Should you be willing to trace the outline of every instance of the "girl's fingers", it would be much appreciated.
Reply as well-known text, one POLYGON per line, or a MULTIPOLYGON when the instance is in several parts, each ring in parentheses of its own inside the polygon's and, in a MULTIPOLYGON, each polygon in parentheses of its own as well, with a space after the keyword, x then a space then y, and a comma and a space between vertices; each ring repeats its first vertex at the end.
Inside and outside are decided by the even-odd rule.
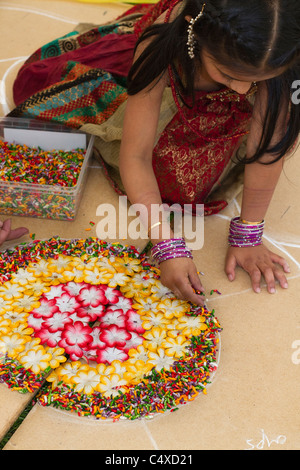
POLYGON ((8 237, 10 233, 11 229, 11 223, 10 219, 9 219, 4 222, 3 222, 1 227, 0 230, 0 245, 7 240, 8 237))
POLYGON ((11 227, 11 221, 12 220, 8 219, 4 221, 5 222, 0 221, 0 245, 6 241, 17 239, 27 234, 28 233, 28 229, 24 227, 17 228, 12 230, 11 227))
POLYGON ((160 266, 161 274, 161 283, 170 289, 178 299, 188 301, 198 306, 204 306, 204 297, 196 293, 200 293, 204 290, 197 273, 196 267, 190 259, 184 258, 179 258, 163 262, 160 266))
POLYGON ((203 293, 204 292, 204 288, 201 283, 200 279, 196 270, 195 271, 191 271, 188 276, 193 289, 197 292, 199 292, 198 291, 203 293))
POLYGON ((252 287, 254 291, 254 292, 259 293, 261 290, 260 284, 261 282, 261 272, 259 268, 255 267, 247 272, 249 273, 251 279, 252 287))
POLYGON ((27 228, 23 227, 22 227, 15 229, 10 231, 10 232, 7 237, 7 240, 12 240, 20 238, 25 235, 29 232, 27 228))
POLYGON ((225 273, 226 273, 229 280, 229 281, 233 281, 235 278, 235 269, 237 265, 236 259, 235 256, 231 255, 228 255, 226 260, 225 269, 225 273))
POLYGON ((200 295, 196 294, 190 282, 187 279, 187 282, 182 281, 179 285, 177 284, 175 289, 179 294, 178 299, 188 301, 194 304, 199 306, 203 306, 204 304, 204 297, 200 295))
POLYGON ((290 273, 290 267, 287 261, 283 258, 278 255, 271 253, 271 259, 273 263, 276 263, 280 265, 283 269, 285 273, 290 273))
POLYGON ((262 268, 261 270, 266 282, 268 291, 269 293, 274 294, 276 291, 275 279, 274 272, 272 267, 268 266, 269 267, 262 268))
POLYGON ((257 293, 261 291, 260 286, 262 276, 264 277, 267 287, 268 292, 272 294, 276 292, 276 280, 278 281, 281 287, 285 289, 288 288, 288 283, 283 271, 275 268, 277 267, 273 265, 267 265, 258 265, 249 270, 248 271, 251 278, 253 290, 257 293))
POLYGON ((290 268, 288 262, 282 257, 272 252, 262 245, 252 248, 241 248, 233 249, 230 247, 227 254, 225 265, 225 271, 229 280, 233 280, 235 275, 235 270, 236 266, 240 266, 242 268, 249 274, 253 290, 258 293, 261 291, 261 284, 262 276, 264 277, 267 287, 268 292, 273 293, 276 291, 276 281, 284 289, 288 288, 288 283, 285 274, 290 272, 290 268))

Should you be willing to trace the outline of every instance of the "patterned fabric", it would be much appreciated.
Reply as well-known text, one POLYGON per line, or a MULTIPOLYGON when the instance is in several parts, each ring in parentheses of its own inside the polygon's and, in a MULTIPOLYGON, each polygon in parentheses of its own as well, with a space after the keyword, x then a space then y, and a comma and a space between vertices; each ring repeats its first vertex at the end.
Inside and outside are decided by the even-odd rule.
MULTIPOLYGON (((36 51, 24 64, 19 71, 13 87, 14 100, 17 106, 14 115, 26 116, 27 98, 34 98, 36 93, 47 89, 47 98, 51 93, 51 85, 53 96, 56 92, 56 87, 60 85, 62 81, 66 82, 66 70, 70 63, 76 63, 90 68, 90 70, 96 69, 103 70, 102 74, 108 72, 112 75, 103 77, 108 80, 112 79, 125 88, 126 79, 133 57, 133 51, 136 40, 132 30, 137 17, 129 16, 119 20, 115 23, 97 27, 83 33, 73 32, 49 43, 36 51), (18 109, 19 104, 23 106, 18 109)), ((87 73, 88 69, 83 69, 83 74, 87 73)), ((42 96, 35 97, 40 101, 42 96)), ((70 88, 74 85, 71 81, 70 88)), ((83 76, 81 82, 85 81, 83 76)))
POLYGON ((60 122, 74 128, 79 128, 85 123, 91 123, 100 124, 110 117, 127 98, 127 93, 125 87, 118 84, 111 74, 99 69, 92 69, 81 64, 68 62, 66 65, 66 74, 62 79, 60 83, 49 87, 35 94, 28 99, 10 114, 11 117, 18 117, 23 116, 41 119, 39 120, 60 122))

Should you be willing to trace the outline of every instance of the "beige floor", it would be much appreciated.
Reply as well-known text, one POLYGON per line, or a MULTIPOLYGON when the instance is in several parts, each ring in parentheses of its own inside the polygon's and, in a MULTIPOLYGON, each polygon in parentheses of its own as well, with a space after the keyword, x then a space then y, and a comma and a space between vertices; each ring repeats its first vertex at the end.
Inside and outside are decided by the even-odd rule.
MULTIPOLYGON (((208 394, 200 396, 174 413, 160 415, 151 420, 110 423, 69 415, 49 407, 35 406, 6 445, 5 450, 36 449, 114 449, 137 450, 248 449, 283 450, 300 448, 300 311, 299 307, 300 269, 300 218, 299 214, 300 180, 299 151, 287 163, 268 214, 265 235, 266 244, 290 261, 289 290, 270 295, 264 290, 259 294, 252 293, 247 275, 239 270, 235 283, 230 284, 224 275, 223 267, 229 218, 239 213, 240 195, 221 215, 208 218, 205 223, 205 247, 195 254, 198 269, 204 272, 203 282, 207 290, 218 289, 222 294, 209 296, 208 307, 214 308, 222 326, 220 364, 208 394)), ((128 8, 123 5, 102 4, 57 0, 0 0, 0 79, 1 93, 0 116, 4 116, 12 107, 11 86, 18 69, 28 55, 41 45, 72 30, 78 22, 103 23, 128 8)), ((26 225, 37 238, 48 238, 56 234, 66 238, 95 236, 95 227, 87 233, 90 219, 97 222, 96 209, 101 202, 113 202, 117 208, 118 198, 105 180, 97 164, 93 160, 77 219, 73 222, 41 221, 37 219, 13 218, 13 226, 26 225)), ((31 396, 11 392, 5 385, 0 385, 0 440, 22 411, 31 396)), ((29 241, 28 236, 21 241, 29 241)))

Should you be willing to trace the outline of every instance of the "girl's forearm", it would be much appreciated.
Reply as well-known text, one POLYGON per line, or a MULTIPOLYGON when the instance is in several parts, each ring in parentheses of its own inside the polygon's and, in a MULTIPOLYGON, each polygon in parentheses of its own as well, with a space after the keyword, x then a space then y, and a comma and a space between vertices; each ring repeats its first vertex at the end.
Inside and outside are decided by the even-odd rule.
POLYGON ((131 204, 140 204, 144 207, 139 213, 140 220, 144 227, 146 228, 153 243, 156 243, 167 238, 172 238, 173 234, 168 221, 166 213, 163 210, 161 196, 155 175, 153 170, 151 161, 146 159, 126 159, 126 161, 121 159, 120 164, 120 171, 123 183, 129 200, 131 204))
MULTIPOLYGON (((257 222, 264 219, 271 201, 283 168, 284 158, 277 162, 265 165, 264 163, 272 162, 274 156, 266 153, 259 161, 245 165, 243 198, 241 214, 241 218, 253 222, 257 222)), ((261 84, 258 90, 257 98, 255 102, 253 115, 251 123, 250 132, 247 142, 247 155, 250 157, 256 153, 262 135, 263 121, 267 104, 267 93, 265 84, 261 84)), ((281 114, 276 127, 275 133, 271 141, 270 146, 272 146, 282 138, 282 134, 286 124, 286 116, 285 107, 283 106, 281 114)))
POLYGON ((272 198, 282 171, 283 165, 283 160, 266 166, 258 163, 247 164, 245 167, 244 182, 243 197, 241 213, 241 218, 253 222, 258 222, 264 219, 272 198))

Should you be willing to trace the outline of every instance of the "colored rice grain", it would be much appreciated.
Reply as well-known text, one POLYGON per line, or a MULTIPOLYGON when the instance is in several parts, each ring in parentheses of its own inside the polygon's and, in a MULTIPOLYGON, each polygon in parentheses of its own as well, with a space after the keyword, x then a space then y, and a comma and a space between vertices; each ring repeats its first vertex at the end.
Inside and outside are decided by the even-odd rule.
POLYGON ((68 151, 59 150, 45 151, 40 148, 30 148, 25 145, 21 145, 0 141, 0 210, 2 214, 46 218, 50 219, 73 220, 76 214, 78 202, 78 197, 76 189, 86 152, 84 149, 75 149, 68 151))

